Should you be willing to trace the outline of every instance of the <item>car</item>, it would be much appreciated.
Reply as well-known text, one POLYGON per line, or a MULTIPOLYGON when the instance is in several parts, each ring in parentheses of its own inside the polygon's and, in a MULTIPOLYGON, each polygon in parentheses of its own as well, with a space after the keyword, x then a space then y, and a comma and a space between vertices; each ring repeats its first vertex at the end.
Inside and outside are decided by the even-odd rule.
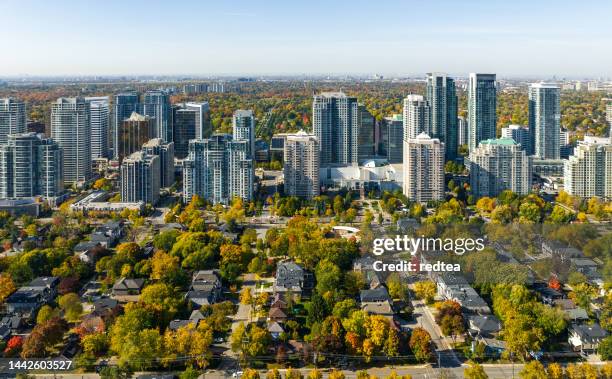
POLYGON ((222 343, 224 342, 224 338, 220 337, 216 338, 214 340, 215 343, 222 343))
POLYGON ((233 379, 234 378, 241 378, 242 374, 243 376, 243 371, 237 371, 232 374, 233 379))

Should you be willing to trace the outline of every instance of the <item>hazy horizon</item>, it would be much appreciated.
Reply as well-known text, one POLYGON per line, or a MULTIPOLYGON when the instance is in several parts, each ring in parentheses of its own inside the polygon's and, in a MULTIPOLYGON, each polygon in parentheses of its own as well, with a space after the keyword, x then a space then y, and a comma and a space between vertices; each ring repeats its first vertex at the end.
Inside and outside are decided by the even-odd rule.
POLYGON ((465 77, 470 72, 493 72, 508 78, 612 78, 612 50, 604 48, 611 45, 612 26, 604 16, 612 12, 612 3, 593 1, 515 1, 511 3, 470 0, 458 2, 445 0, 425 4, 414 1, 345 1, 327 2, 320 0, 294 2, 241 0, 228 2, 190 1, 134 1, 80 2, 73 0, 59 0, 55 2, 6 0, 0 3, 0 14, 5 15, 0 31, 4 35, 0 77, 151 76, 300 76, 352 75, 419 76, 432 70, 465 77))

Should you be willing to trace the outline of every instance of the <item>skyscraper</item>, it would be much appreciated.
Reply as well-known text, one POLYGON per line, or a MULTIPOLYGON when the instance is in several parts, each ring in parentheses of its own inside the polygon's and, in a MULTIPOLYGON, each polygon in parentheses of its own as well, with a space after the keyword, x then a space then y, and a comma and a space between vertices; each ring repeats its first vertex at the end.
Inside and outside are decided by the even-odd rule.
POLYGON ((313 131, 319 142, 319 147, 321 151, 320 160, 322 166, 333 164, 350 165, 358 163, 358 156, 359 116, 357 99, 353 97, 349 97, 341 92, 326 92, 314 96, 313 103, 313 131))
POLYGON ((502 138, 512 138, 516 142, 520 144, 522 149, 526 151, 529 154, 531 144, 530 141, 530 135, 529 128, 524 126, 518 125, 509 125, 508 127, 502 128, 502 138))
POLYGON ((122 202, 137 202, 141 201, 155 205, 159 199, 160 177, 159 157, 155 155, 149 155, 143 151, 138 151, 123 159, 120 170, 121 174, 121 181, 120 185, 122 202))
POLYGON ((175 154, 177 158, 182 159, 186 157, 188 153, 188 148, 189 140, 194 139, 202 139, 209 138, 212 134, 212 127, 210 117, 209 105, 206 101, 201 103, 189 103, 181 104, 173 108, 173 126, 174 130, 173 135, 175 146, 175 154))
POLYGON ((195 194, 214 203, 229 204, 234 197, 239 197, 249 202, 253 197, 254 164, 248 152, 249 151, 248 140, 234 141, 231 135, 223 134, 213 134, 210 139, 196 140, 190 140, 188 157, 183 160, 183 191, 184 201, 189 202, 195 194))
POLYGON ((255 147, 255 120, 254 115, 252 110, 236 110, 234 113, 232 122, 233 132, 233 137, 235 141, 248 141, 248 153, 251 157, 254 155, 255 147))
POLYGON ((429 133, 431 137, 440 139, 445 145, 445 160, 453 160, 457 157, 458 135, 458 128, 457 123, 458 109, 457 98, 454 79, 453 79, 442 73, 427 73, 427 100, 431 109, 429 133))
POLYGON ((2 98, 0 101, 0 145, 6 144, 8 140, 8 135, 25 133, 27 128, 26 117, 26 108, 24 102, 13 98, 2 98))
POLYGON ((583 198, 589 198, 595 196, 608 200, 612 200, 612 144, 608 137, 594 137, 586 136, 584 141, 579 142, 578 146, 574 149, 574 154, 568 158, 564 163, 564 188, 569 194, 583 198))
POLYGON ((24 198, 40 196, 50 199, 57 197, 63 192, 62 165, 62 152, 57 143, 50 139, 45 139, 34 133, 26 133, 22 134, 10 134, 6 144, 0 146, 0 198, 24 198))
POLYGON ((458 138, 457 145, 459 146, 468 144, 468 139, 469 129, 467 119, 464 117, 458 117, 457 126, 458 124, 458 138))
POLYGON ((420 95, 410 94, 404 99, 403 106, 403 111, 404 141, 410 139, 414 139, 419 135, 424 132, 428 135, 430 126, 430 115, 431 109, 427 101, 420 95))
POLYGON ((91 150, 91 130, 90 109, 89 104, 82 98, 79 97, 75 98, 59 98, 56 102, 52 103, 51 114, 51 137, 56 142, 63 151, 63 165, 64 183, 69 184, 78 182, 87 181, 91 178, 92 169, 91 150))
POLYGON ((496 139, 496 74, 490 74, 471 73, 469 77, 468 92, 468 124, 469 130, 468 137, 469 139, 468 144, 470 152, 477 147, 481 140, 496 139))
POLYGON ((109 142, 108 144, 110 130, 109 129, 110 118, 109 113, 109 97, 86 97, 85 99, 89 104, 90 108, 91 126, 91 153, 92 159, 103 158, 108 158, 109 142))
POLYGON ((606 105, 606 118, 609 124, 609 135, 611 143, 612 141, 612 99, 608 99, 608 101, 606 105))
POLYGON ((174 142, 163 142, 163 140, 159 138, 155 138, 150 140, 143 144, 142 151, 149 155, 155 155, 159 157, 160 179, 160 186, 164 188, 170 187, 175 183, 174 166, 174 142))
POLYGON ((119 153, 118 149, 122 125, 124 120, 129 118, 134 112, 138 113, 142 112, 139 100, 139 95, 135 92, 127 92, 125 93, 121 93, 114 96, 114 100, 112 112, 111 131, 110 144, 113 151, 113 157, 118 158, 119 153))
POLYGON ((131 154, 140 150, 143 144, 153 138, 154 138, 156 125, 155 119, 150 117, 133 112, 130 117, 122 121, 122 124, 119 130, 119 136, 117 148, 117 157, 120 161, 131 154))
POLYGON ((556 85, 540 83, 535 83, 530 86, 529 91, 529 128, 531 136, 532 148, 532 152, 535 157, 542 159, 559 159, 560 153, 559 139, 561 114, 560 105, 560 88, 556 85))
POLYGON ((319 180, 319 156, 320 152, 316 136, 301 131, 296 134, 286 136, 284 148, 284 187, 285 195, 311 199, 319 195, 320 191, 319 180))
POLYGON ((358 121, 359 126, 358 127, 359 132, 358 141, 358 159, 361 161, 367 158, 373 157, 375 153, 375 125, 376 121, 374 117, 367 109, 364 105, 358 104, 358 110, 359 114, 358 121))
POLYGON ((159 90, 154 90, 145 92, 142 108, 143 108, 143 114, 155 119, 154 138, 162 138, 166 142, 173 141, 171 119, 171 110, 169 94, 166 92, 159 90))
POLYGON ((470 152, 469 158, 470 166, 470 184, 472 192, 476 197, 490 196, 494 197, 506 189, 525 196, 531 189, 532 166, 530 157, 512 138, 501 138, 481 141, 476 149, 470 152))
POLYGON ((438 138, 431 138, 424 132, 419 134, 416 138, 410 138, 404 141, 404 148, 403 169, 404 173, 403 182, 403 192, 410 200, 418 202, 425 202, 433 200, 443 200, 445 196, 444 152, 445 150, 444 145, 438 138))
POLYGON ((394 114, 393 116, 384 118, 383 130, 386 137, 383 142, 384 151, 382 155, 386 157, 389 163, 401 163, 403 160, 403 151, 404 133, 403 118, 401 114, 394 114))

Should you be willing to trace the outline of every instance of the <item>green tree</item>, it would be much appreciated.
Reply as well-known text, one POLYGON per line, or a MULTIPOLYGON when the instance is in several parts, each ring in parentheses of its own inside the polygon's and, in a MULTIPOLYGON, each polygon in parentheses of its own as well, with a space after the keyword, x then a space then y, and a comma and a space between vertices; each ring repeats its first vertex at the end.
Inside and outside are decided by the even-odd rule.
POLYGON ((472 361, 468 362, 469 366, 469 367, 464 370, 464 378, 469 379, 486 379, 489 377, 488 376, 484 370, 483 366, 475 362, 472 361))
POLYGON ((416 297, 423 300, 428 304, 433 303, 434 298, 436 294, 436 286, 434 282, 428 281, 421 281, 414 284, 414 289, 416 297))
POLYGON ((78 295, 74 293, 69 293, 60 297, 58 303, 60 307, 64 313, 66 320, 73 322, 77 321, 80 317, 83 311, 83 307, 80 299, 78 295))

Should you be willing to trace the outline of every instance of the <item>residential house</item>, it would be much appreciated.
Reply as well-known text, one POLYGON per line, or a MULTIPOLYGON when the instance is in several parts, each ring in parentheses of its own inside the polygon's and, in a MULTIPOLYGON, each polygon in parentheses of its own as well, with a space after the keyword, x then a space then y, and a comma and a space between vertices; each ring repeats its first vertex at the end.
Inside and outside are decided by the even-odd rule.
POLYGON ((274 285, 274 293, 284 293, 291 292, 296 295, 307 295, 314 286, 314 279, 312 273, 308 272, 294 262, 290 261, 286 262, 281 262, 277 264, 276 275, 274 285))
POLYGON ((192 304, 198 308, 204 305, 208 305, 216 303, 221 298, 222 292, 222 284, 217 270, 201 270, 194 273, 191 286, 185 297, 192 303, 192 304))
POLYGON ((468 333, 474 338, 480 336, 490 338, 497 334, 501 329, 501 324, 500 320, 496 317, 492 315, 469 315, 467 318, 468 329, 468 333))
POLYGON ((145 283, 145 280, 140 278, 133 279, 131 278, 121 278, 113 285, 112 292, 114 297, 123 296, 131 296, 140 295, 145 283))
POLYGON ((589 325, 582 324, 578 325, 572 325, 569 329, 569 335, 568 342, 574 351, 580 351, 583 355, 588 355, 596 352, 599 346, 599 343, 608 335, 607 331, 598 324, 589 325))
POLYGON ((193 324, 195 327, 196 322, 191 320, 171 320, 169 324, 168 329, 173 331, 177 331, 177 330, 190 324, 193 324))
POLYGON ((101 243, 100 245, 106 248, 111 248, 115 246, 118 242, 122 236, 123 230, 121 221, 112 221, 104 224, 95 228, 91 235, 90 241, 101 243))
POLYGON ((84 262, 90 264, 95 264, 95 249, 102 246, 100 242, 94 241, 82 241, 75 246, 73 250, 75 255, 78 255, 79 259, 84 262))
POLYGON ((563 261, 568 260, 572 258, 578 258, 583 257, 582 251, 568 245, 555 240, 544 240, 541 245, 542 249, 542 253, 547 256, 557 257, 563 261))
POLYGON ((286 301, 284 299, 282 295, 283 294, 278 293, 276 294, 275 294, 273 298, 270 306, 271 308, 275 308, 286 309, 288 305, 286 301))
POLYGON ((372 289, 360 290, 360 299, 361 303, 385 302, 392 302, 390 296, 386 288, 381 286, 377 288, 372 289))
POLYGON ((284 311, 282 309, 278 308, 270 308, 268 316, 268 320, 272 322, 284 322, 286 321, 288 317, 284 311))
POLYGON ((28 285, 20 288, 8 297, 5 301, 7 313, 28 318, 33 318, 42 306, 52 301, 57 296, 57 287, 60 280, 56 277, 39 277, 30 282, 28 285))
POLYGON ((278 322, 274 321, 269 324, 267 329, 271 336, 274 340, 277 340, 284 331, 283 327, 278 323, 278 322))
POLYGON ((577 271, 583 274, 590 279, 599 278, 600 276, 597 271, 598 266, 597 263, 590 259, 586 258, 575 258, 571 260, 571 264, 575 269, 577 271))
POLYGON ((547 286, 538 286, 534 288, 535 292, 539 294, 544 304, 553 305, 555 301, 564 298, 563 293, 547 286))

